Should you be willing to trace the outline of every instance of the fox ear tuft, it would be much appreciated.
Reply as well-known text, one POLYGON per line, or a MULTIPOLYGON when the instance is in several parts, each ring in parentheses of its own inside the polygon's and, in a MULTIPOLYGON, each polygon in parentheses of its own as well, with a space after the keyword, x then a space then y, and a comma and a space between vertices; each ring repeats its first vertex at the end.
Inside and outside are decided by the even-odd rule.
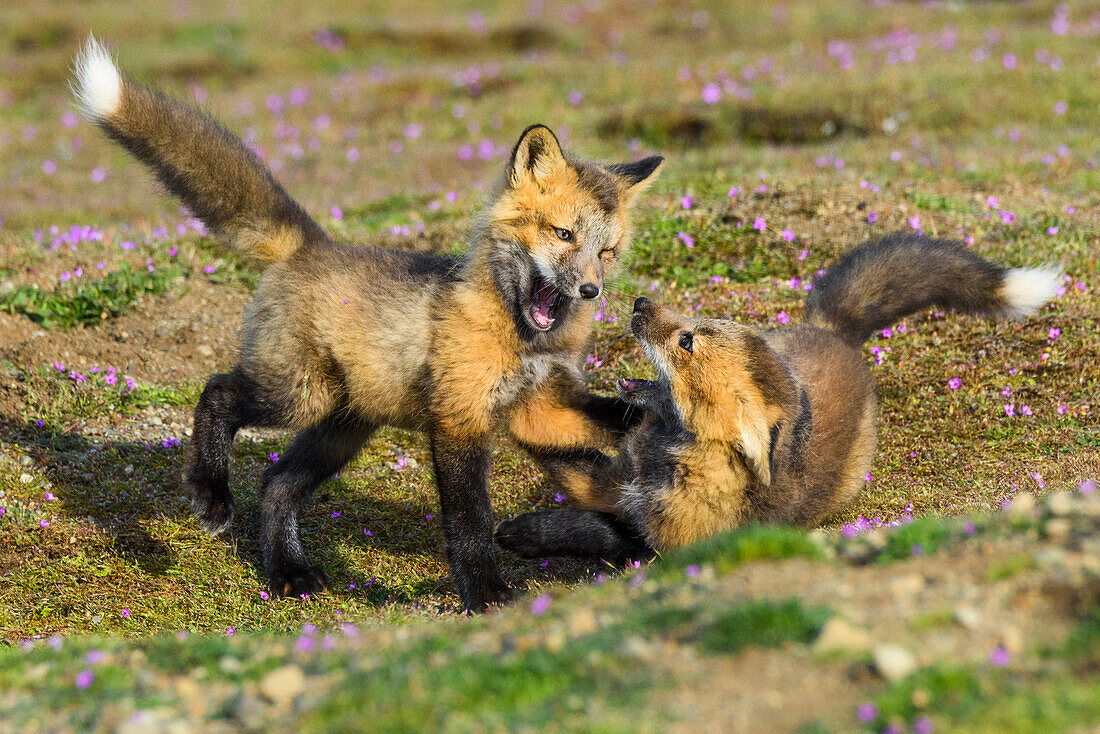
POLYGON ((612 164, 607 166, 607 170, 622 180, 631 197, 635 196, 646 188, 656 179, 664 159, 662 156, 652 156, 633 162, 612 164))
POLYGON ((540 182, 567 164, 559 142, 553 132, 545 125, 537 124, 529 127, 523 132, 512 153, 509 169, 509 183, 515 187, 525 181, 540 182))

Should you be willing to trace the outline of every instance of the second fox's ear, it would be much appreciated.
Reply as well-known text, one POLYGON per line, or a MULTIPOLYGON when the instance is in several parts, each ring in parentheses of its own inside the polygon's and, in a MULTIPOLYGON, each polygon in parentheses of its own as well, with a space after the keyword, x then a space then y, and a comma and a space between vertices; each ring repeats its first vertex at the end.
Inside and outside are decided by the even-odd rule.
POLYGON ((607 170, 619 178, 628 194, 630 199, 643 191, 656 179, 664 160, 662 156, 651 156, 635 162, 612 164, 607 166, 607 170))
POLYGON ((509 167, 509 182, 513 187, 528 181, 541 183, 562 168, 568 165, 556 136, 549 128, 543 125, 532 125, 525 130, 513 150, 509 167))

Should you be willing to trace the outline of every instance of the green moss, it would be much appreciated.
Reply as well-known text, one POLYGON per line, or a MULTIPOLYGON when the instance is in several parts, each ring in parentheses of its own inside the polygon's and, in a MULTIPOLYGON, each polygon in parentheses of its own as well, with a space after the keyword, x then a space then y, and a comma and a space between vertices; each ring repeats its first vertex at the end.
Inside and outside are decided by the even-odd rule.
POLYGON ((21 286, 0 297, 0 310, 22 315, 46 328, 68 328, 79 325, 91 325, 126 312, 137 299, 146 294, 158 294, 167 290, 171 281, 183 274, 182 269, 166 267, 153 270, 135 270, 125 263, 115 271, 92 283, 70 283, 52 291, 46 291, 30 285, 21 286))
POLYGON ((720 573, 726 573, 742 563, 759 560, 778 560, 798 557, 819 560, 825 560, 825 551, 806 531, 774 525, 751 525, 723 533, 685 548, 672 551, 664 555, 655 569, 656 574, 682 574, 688 565, 711 565, 720 573))
POLYGON ((821 628, 832 614, 827 608, 821 607, 806 608, 795 598, 783 602, 763 601, 744 602, 719 615, 714 621, 703 626, 693 635, 693 639, 703 650, 718 654, 733 654, 748 646, 767 647, 776 647, 788 642, 807 643, 815 639, 821 628))
POLYGON ((956 522, 933 517, 923 517, 913 522, 893 529, 887 535, 887 543, 879 557, 880 563, 907 559, 917 555, 927 555, 937 551, 953 537, 956 522))

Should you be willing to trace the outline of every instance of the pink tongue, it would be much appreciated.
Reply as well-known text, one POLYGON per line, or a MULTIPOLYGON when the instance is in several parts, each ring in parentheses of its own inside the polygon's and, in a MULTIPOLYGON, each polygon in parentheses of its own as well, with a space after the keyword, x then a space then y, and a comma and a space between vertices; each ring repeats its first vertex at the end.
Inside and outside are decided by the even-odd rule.
POLYGON ((538 327, 544 329, 548 328, 553 324, 554 320, 550 313, 550 304, 537 302, 532 304, 531 309, 531 315, 533 320, 538 327))
POLYGON ((530 312, 533 320, 540 329, 547 329, 553 324, 554 320, 550 312, 556 294, 554 288, 548 285, 544 285, 537 293, 533 303, 531 305, 530 312))

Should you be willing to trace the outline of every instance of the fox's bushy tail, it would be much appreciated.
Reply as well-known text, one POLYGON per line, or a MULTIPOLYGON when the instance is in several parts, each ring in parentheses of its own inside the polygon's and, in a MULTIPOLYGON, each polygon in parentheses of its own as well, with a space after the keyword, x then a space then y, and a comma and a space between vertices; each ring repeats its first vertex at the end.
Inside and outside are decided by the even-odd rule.
POLYGON ((91 36, 74 60, 74 93, 85 116, 154 172, 157 179, 215 233, 225 238, 231 247, 256 260, 273 262, 286 259, 302 245, 327 238, 324 232, 275 180, 267 167, 241 140, 200 109, 178 102, 124 77, 104 47, 91 36))
POLYGON ((889 326, 906 316, 932 306, 967 313, 978 313, 996 317, 1018 317, 1034 312, 1056 294, 1061 284, 1061 274, 1059 268, 1011 269, 986 261, 954 241, 902 233, 889 235, 863 243, 839 259, 815 284, 806 301, 806 322, 835 332, 848 343, 859 346, 875 332, 889 326))

